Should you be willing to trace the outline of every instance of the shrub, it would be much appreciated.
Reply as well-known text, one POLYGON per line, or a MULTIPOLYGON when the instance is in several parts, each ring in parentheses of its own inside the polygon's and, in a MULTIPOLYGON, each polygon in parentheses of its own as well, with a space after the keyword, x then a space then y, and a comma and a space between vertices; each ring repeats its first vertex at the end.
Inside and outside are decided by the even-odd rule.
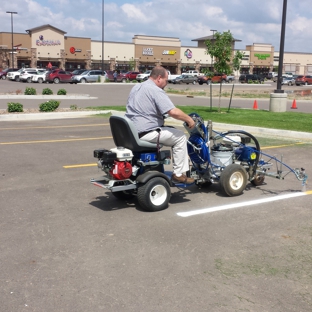
POLYGON ((36 94, 36 89, 29 87, 27 87, 24 92, 24 95, 36 95, 37 93, 36 94))
POLYGON ((39 110, 42 112, 49 112, 54 111, 59 107, 60 101, 52 100, 48 101, 47 101, 39 105, 39 110))
POLYGON ((42 92, 42 95, 52 95, 53 93, 53 91, 49 88, 44 88, 42 92))
POLYGON ((78 106, 76 105, 70 105, 70 110, 77 110, 78 108, 78 106))
POLYGON ((8 112, 23 112, 23 105, 19 103, 15 103, 11 102, 9 103, 8 104, 8 112))
POLYGON ((68 92, 64 89, 59 89, 57 93, 57 95, 66 95, 67 93, 68 92))

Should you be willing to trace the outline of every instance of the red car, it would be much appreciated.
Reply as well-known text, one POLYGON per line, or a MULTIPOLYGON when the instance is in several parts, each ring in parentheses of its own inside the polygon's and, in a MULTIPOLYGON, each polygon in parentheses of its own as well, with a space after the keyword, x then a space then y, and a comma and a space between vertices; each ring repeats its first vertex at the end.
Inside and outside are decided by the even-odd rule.
POLYGON ((120 74, 121 80, 122 82, 126 82, 127 80, 132 81, 132 80, 136 80, 136 77, 139 73, 140 72, 130 71, 129 72, 123 73, 120 74))
POLYGON ((50 71, 49 70, 46 74, 46 79, 44 80, 48 83, 51 82, 56 83, 65 82, 73 83, 71 78, 73 73, 59 69, 55 69, 50 71))

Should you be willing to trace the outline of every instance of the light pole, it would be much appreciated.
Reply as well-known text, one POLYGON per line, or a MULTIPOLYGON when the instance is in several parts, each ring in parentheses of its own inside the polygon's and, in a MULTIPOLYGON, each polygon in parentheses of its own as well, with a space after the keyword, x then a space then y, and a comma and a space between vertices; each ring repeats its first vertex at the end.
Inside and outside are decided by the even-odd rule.
MULTIPOLYGON (((212 84, 210 81, 210 111, 212 111, 212 84)), ((213 57, 211 54, 211 73, 210 73, 212 76, 213 68, 213 57)), ((213 32, 213 39, 212 39, 214 42, 214 33, 218 30, 212 29, 213 30, 209 30, 213 32)))
POLYGON ((284 90, 281 89, 282 75, 283 66, 284 52, 285 32, 286 20, 287 4, 287 0, 284 0, 283 3, 283 13, 282 17, 281 34, 280 43, 279 62, 278 74, 277 85, 277 89, 273 91, 275 92, 273 93, 284 93, 284 90))
POLYGON ((11 15, 11 28, 12 44, 12 68, 14 68, 14 56, 13 51, 14 53, 13 40, 13 14, 18 14, 17 12, 7 11, 6 13, 12 14, 11 15))
POLYGON ((102 61, 101 65, 102 75, 104 75, 104 0, 102 0, 102 61))

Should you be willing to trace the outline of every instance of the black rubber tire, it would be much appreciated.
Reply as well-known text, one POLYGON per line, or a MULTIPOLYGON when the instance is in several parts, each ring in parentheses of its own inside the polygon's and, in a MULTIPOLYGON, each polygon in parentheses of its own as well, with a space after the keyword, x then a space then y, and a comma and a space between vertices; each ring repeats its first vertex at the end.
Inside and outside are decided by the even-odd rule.
POLYGON ((6 78, 6 76, 4 75, 1 77, 4 81, 6 78))
POLYGON ((31 77, 28 77, 26 81, 28 82, 26 83, 30 83, 31 81, 31 77))
POLYGON ((254 186, 258 186, 263 184, 265 179, 265 176, 261 175, 256 175, 256 176, 251 182, 254 186))
POLYGON ((119 191, 117 192, 112 192, 113 196, 115 196, 117 199, 122 200, 128 200, 133 198, 134 196, 134 194, 126 191, 119 191))
POLYGON ((236 164, 229 164, 222 172, 220 178, 220 185, 223 192, 224 193, 230 197, 235 196, 241 195, 245 189, 247 184, 247 173, 245 169, 245 168, 240 165, 236 164))
POLYGON ((124 78, 120 81, 123 83, 126 83, 127 81, 128 80, 124 78))
POLYGON ((80 81, 80 83, 86 83, 87 82, 85 78, 82 78, 80 81))
POLYGON ((20 77, 18 76, 16 76, 15 79, 16 82, 20 82, 20 77))
POLYGON ((168 207, 169 199, 170 201, 171 192, 169 184, 164 178, 158 177, 154 177, 144 184, 139 186, 137 195, 138 201, 142 209, 146 211, 153 212, 159 211, 164 209, 168 207))
POLYGON ((196 81, 193 81, 192 84, 195 85, 196 83, 196 81))
POLYGON ((38 78, 38 83, 43 83, 43 78, 38 78))
POLYGON ((60 82, 60 79, 56 77, 56 79, 55 77, 53 81, 56 85, 57 84, 60 82))

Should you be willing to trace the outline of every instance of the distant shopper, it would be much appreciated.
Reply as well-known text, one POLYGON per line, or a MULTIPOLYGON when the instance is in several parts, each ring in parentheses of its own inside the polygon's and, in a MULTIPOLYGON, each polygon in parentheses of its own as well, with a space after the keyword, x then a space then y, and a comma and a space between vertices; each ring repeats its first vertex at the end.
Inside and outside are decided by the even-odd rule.
POLYGON ((117 77, 118 75, 116 70, 113 74, 114 82, 117 82, 117 77))

